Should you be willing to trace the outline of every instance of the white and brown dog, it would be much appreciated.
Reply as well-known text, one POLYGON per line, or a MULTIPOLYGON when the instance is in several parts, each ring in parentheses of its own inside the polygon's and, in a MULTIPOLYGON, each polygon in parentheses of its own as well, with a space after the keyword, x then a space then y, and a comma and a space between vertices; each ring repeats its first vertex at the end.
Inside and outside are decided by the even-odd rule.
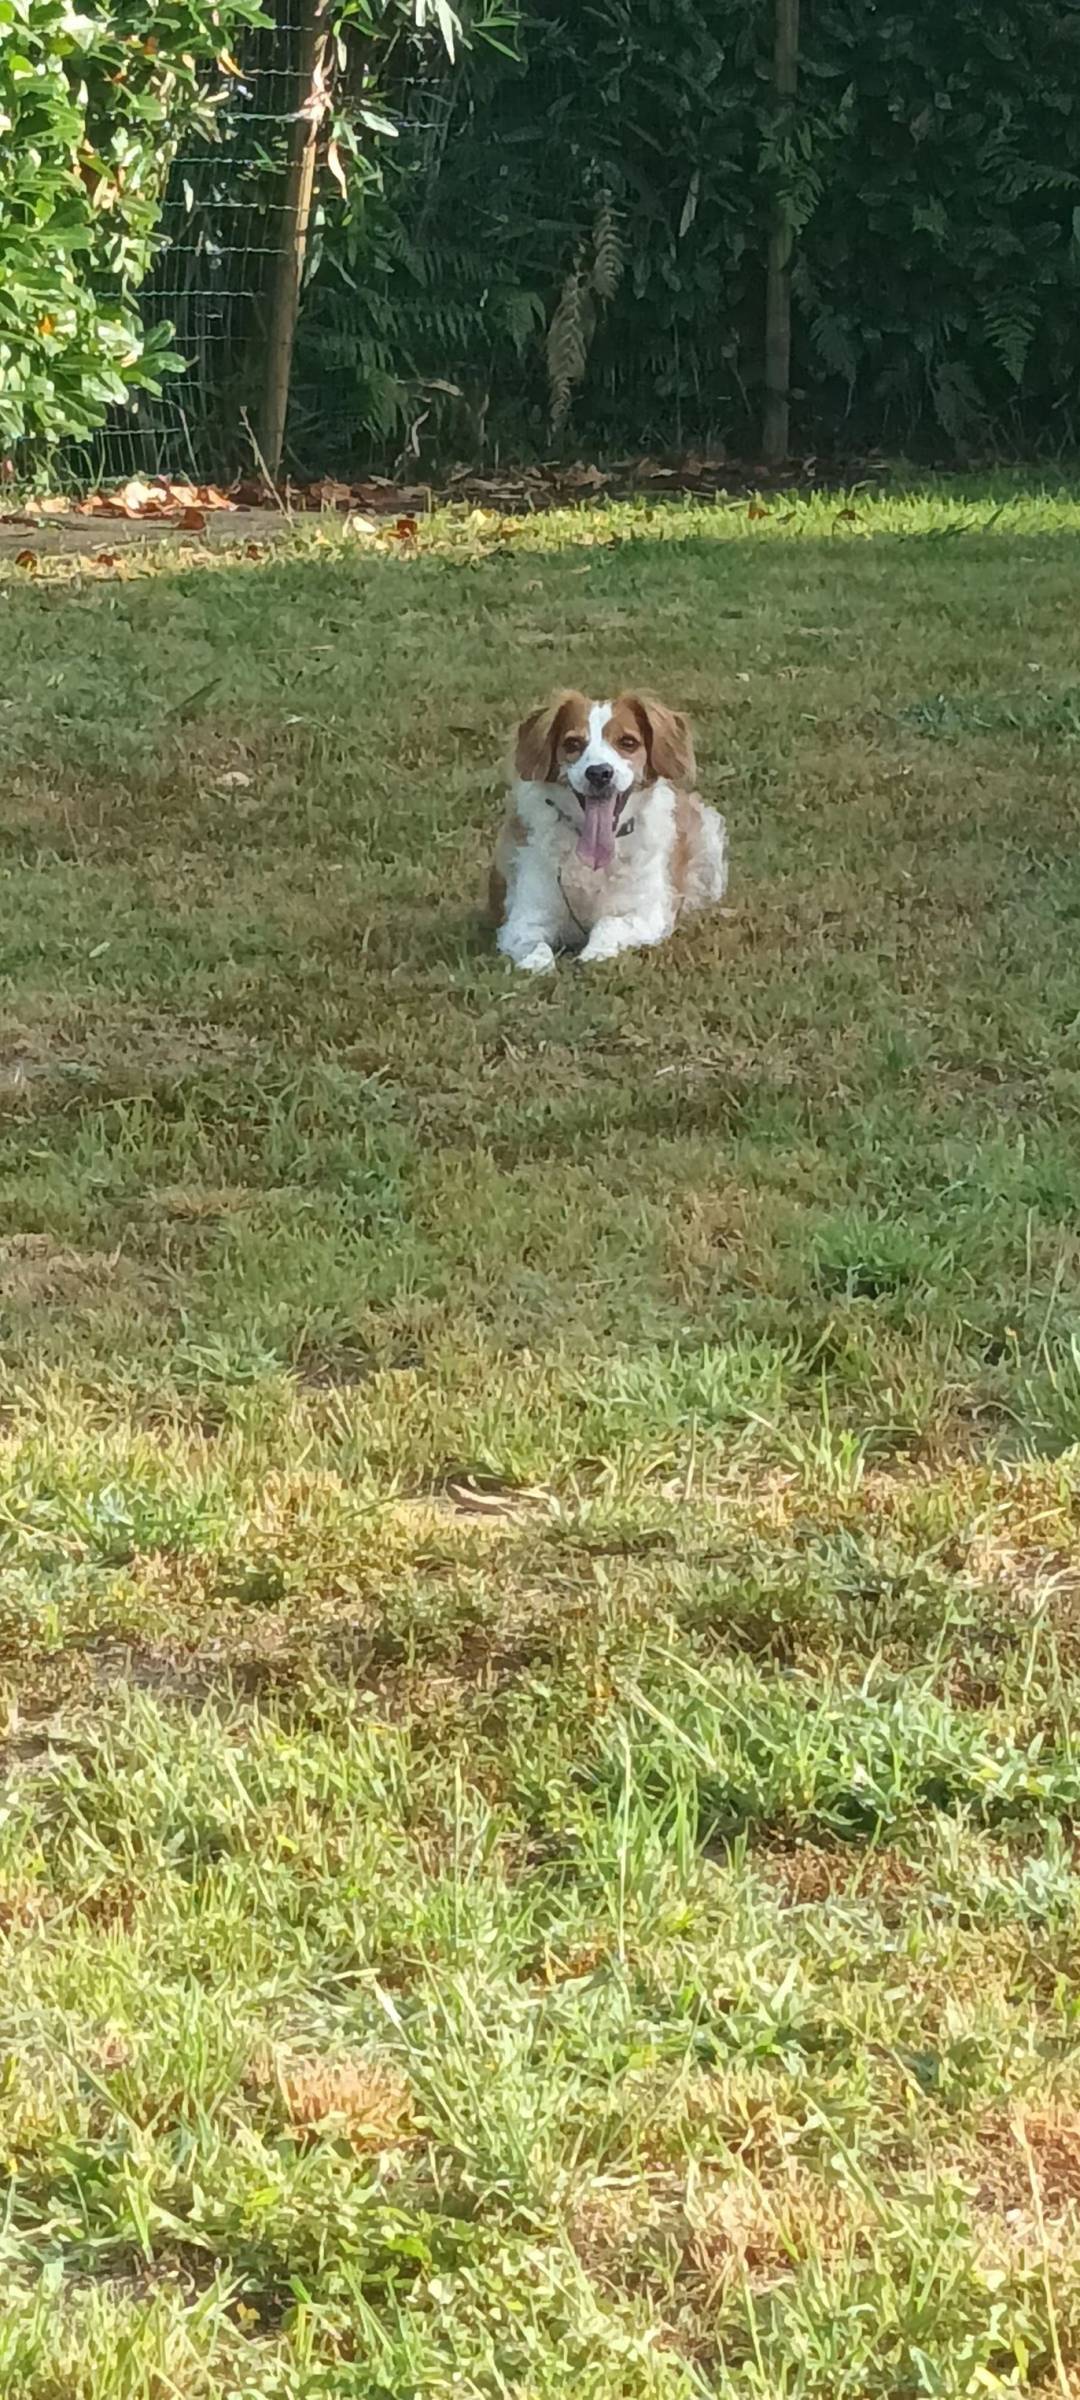
POLYGON ((593 702, 572 691, 559 693, 523 721, 517 735, 514 784, 491 875, 490 902, 500 950, 520 968, 534 972, 552 969, 557 950, 575 950, 583 964, 608 959, 625 950, 662 943, 682 916, 722 900, 728 879, 726 822, 692 790, 696 763, 687 719, 652 699, 628 692, 615 701, 593 702))

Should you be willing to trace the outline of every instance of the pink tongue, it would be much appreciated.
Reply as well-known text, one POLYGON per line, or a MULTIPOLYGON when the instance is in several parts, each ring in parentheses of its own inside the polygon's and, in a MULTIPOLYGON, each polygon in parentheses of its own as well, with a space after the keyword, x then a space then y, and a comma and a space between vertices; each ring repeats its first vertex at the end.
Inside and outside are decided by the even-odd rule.
POLYGON ((587 798, 585 805, 585 818, 577 846, 577 854, 593 871, 603 871, 610 867, 615 855, 615 796, 607 795, 599 798, 587 798))

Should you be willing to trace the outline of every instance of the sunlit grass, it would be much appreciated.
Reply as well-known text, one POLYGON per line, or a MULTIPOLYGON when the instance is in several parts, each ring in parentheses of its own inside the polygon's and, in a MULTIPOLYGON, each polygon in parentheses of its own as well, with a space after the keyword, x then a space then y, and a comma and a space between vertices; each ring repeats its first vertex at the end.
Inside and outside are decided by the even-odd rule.
POLYGON ((1073 760, 1078 495, 1010 479, 685 507, 637 502, 526 519, 443 511, 402 539, 302 524, 262 557, 143 556, 1 569, 0 1644, 6 1780, 0 1822, 0 2387, 17 2400, 385 2400, 425 2393, 554 2400, 902 2400, 1080 2389, 1077 1715, 1080 1482, 1080 873, 1073 760), (514 716, 565 679, 658 687, 695 717, 703 788, 730 816, 732 906, 651 955, 535 988, 497 962, 478 908, 514 716))

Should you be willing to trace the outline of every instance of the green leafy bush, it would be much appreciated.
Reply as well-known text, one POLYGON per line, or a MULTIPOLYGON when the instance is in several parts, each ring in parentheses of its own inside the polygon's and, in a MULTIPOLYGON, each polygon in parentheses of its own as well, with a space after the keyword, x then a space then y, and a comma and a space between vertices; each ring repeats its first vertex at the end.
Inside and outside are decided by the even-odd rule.
POLYGON ((572 441, 586 428, 606 442, 678 442, 736 390, 732 370, 755 344, 759 273, 754 248, 759 118, 769 29, 762 0, 524 0, 501 46, 475 41, 455 76, 403 84, 391 101, 402 121, 401 137, 385 161, 381 191, 356 188, 340 221, 328 224, 320 269, 303 316, 296 388, 317 441, 320 416, 397 445, 416 423, 468 454, 493 436, 507 449, 541 447, 568 416, 572 441))
POLYGON ((1038 437, 1071 447, 1080 435, 1080 15, 1066 0, 959 0, 949 9, 922 0, 821 0, 808 35, 803 85, 806 105, 832 116, 847 99, 843 137, 829 146, 820 195, 800 248, 794 283, 799 370, 813 423, 827 428, 851 422, 860 433, 887 444, 924 428, 958 452, 1038 437))
POLYGON ((403 126, 378 191, 358 189, 330 222, 302 326, 298 381, 309 415, 313 454, 323 431, 341 444, 344 428, 398 446, 422 423, 424 443, 460 450, 544 448, 564 420, 572 446, 681 448, 710 437, 751 453, 761 420, 765 250, 777 197, 795 224, 793 429, 806 448, 886 443, 961 454, 1045 442, 1065 448, 1080 441, 1080 7, 1057 0, 821 0, 804 12, 798 101, 778 118, 769 89, 773 0, 523 0, 507 48, 473 47, 452 80, 403 83, 394 101, 403 126), (614 227, 620 271, 599 295, 592 266, 599 221, 614 227))
POLYGON ((53 440, 93 429, 138 386, 154 389, 171 362, 168 326, 145 332, 134 297, 150 263, 163 188, 181 134, 193 121, 212 122, 214 91, 231 69, 227 45, 242 26, 260 21, 259 0, 134 0, 100 13, 81 13, 70 0, 0 0, 0 440, 9 445, 28 436, 53 440))

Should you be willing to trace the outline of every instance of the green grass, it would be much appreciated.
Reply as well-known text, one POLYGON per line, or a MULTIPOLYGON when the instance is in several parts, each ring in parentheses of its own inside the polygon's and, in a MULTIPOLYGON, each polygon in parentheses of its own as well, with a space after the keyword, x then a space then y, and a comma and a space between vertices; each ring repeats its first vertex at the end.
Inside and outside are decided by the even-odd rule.
POLYGON ((1080 495, 1005 482, 711 508, 627 506, 524 522, 437 515, 405 554, 308 527, 264 558, 184 555, 0 572, 0 923, 0 2390, 14 2400, 905 2400, 1080 2391, 1080 1618, 1080 819, 1075 748, 1080 495), (536 984, 504 970, 478 915, 512 720, 564 677, 594 689, 645 680, 694 716, 704 788, 732 823, 732 905, 657 953, 536 984))

